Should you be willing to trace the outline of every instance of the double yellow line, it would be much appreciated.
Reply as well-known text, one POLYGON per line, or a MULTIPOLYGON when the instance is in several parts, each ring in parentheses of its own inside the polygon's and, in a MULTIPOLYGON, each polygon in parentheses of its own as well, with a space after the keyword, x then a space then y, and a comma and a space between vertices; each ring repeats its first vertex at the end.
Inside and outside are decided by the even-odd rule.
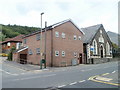
MULTIPOLYGON (((97 76, 93 76, 88 79, 89 80, 96 82, 98 82, 108 84, 118 86, 120 86, 120 84, 116 83, 107 82, 94 79, 100 75, 95 75, 97 76)), ((104 73, 106 74, 102 74, 102 76, 108 75, 108 73, 104 73)))

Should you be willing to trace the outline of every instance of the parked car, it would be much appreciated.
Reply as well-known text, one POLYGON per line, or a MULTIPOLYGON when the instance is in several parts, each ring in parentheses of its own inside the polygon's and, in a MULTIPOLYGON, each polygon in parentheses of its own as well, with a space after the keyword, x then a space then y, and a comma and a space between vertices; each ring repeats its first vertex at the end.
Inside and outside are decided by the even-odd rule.
POLYGON ((5 53, 0 53, 0 56, 5 57, 7 57, 9 55, 5 53))

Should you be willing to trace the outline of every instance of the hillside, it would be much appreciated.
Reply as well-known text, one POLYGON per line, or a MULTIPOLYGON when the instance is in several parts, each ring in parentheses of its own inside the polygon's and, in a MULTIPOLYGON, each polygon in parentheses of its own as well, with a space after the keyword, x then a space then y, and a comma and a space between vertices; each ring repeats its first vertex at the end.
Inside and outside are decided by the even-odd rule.
POLYGON ((2 26, 1 30, 0 28, 0 32, 3 32, 1 33, 0 34, 1 34, 0 37, 0 41, 3 41, 7 38, 11 38, 16 36, 20 34, 21 34, 25 35, 35 31, 39 30, 39 28, 33 27, 24 26, 16 25, 6 25, 0 24, 0 26, 2 26))

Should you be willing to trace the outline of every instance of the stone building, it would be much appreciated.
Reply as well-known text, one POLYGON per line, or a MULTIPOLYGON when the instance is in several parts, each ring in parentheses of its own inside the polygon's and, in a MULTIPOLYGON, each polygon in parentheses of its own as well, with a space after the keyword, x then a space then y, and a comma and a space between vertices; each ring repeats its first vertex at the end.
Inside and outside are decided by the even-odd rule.
POLYGON ((83 39, 84 52, 85 60, 84 62, 87 63, 95 63, 106 62, 110 60, 105 58, 112 58, 112 45, 111 41, 106 32, 102 24, 97 24, 99 25, 96 25, 84 28, 81 28, 82 30, 85 34, 84 38, 83 39))

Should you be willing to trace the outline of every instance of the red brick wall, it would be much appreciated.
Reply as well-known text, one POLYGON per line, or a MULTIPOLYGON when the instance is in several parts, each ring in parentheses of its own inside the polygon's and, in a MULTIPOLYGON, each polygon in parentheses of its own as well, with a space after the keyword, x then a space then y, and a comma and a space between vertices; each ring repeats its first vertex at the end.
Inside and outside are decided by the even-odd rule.
MULTIPOLYGON (((75 52, 79 53, 83 53, 83 44, 81 40, 78 40, 78 36, 82 36, 83 34, 70 22, 68 22, 66 23, 54 28, 53 31, 49 30, 47 32, 46 45, 47 43, 46 50, 47 50, 46 54, 47 66, 51 66, 51 56, 53 50, 53 52, 53 65, 56 66, 61 66, 61 61, 66 61, 67 63, 67 65, 71 65, 71 60, 75 58, 73 54, 75 52), (66 34, 66 38, 64 40, 61 36, 62 31, 63 32, 66 34), (59 38, 56 38, 55 35, 55 31, 58 31, 59 33, 59 38), (55 50, 58 50, 59 51, 59 55, 57 58, 55 55, 55 50), (65 57, 62 57, 61 51, 65 51, 65 57), (73 40, 73 35, 77 35, 77 40, 73 40), (51 46, 53 43, 53 45, 53 49, 52 51, 51 46), (53 37, 53 42, 54 43, 51 42, 51 41, 53 37), (53 34, 52 36, 50 35, 53 34)), ((28 46, 28 50, 32 49, 33 54, 31 55, 28 54, 28 58, 27 56, 28 62, 32 62, 34 64, 39 64, 40 62, 40 55, 37 55, 36 52, 36 48, 39 48, 40 46, 40 40, 37 41, 36 39, 36 35, 37 34, 26 37, 27 41, 27 43, 26 44, 22 44, 28 46)), ((44 43, 45 39, 44 37, 45 33, 43 31, 43 40, 42 38, 43 44, 42 42, 43 52, 44 50, 44 45, 45 47, 44 43)))
POLYGON ((81 36, 82 38, 83 35, 72 23, 68 22, 64 24, 62 24, 62 25, 55 28, 54 27, 53 34, 53 58, 54 66, 61 66, 61 62, 65 62, 63 61, 67 62, 67 65, 71 65, 71 60, 75 58, 73 53, 76 52, 78 53, 76 54, 83 53, 83 44, 81 40, 78 40, 78 36, 81 36), (59 32, 59 36, 57 39, 55 36, 55 31, 58 31, 59 32), (55 55, 55 50, 58 50, 59 51, 59 55, 57 58, 55 55), (62 33, 63 31, 66 35, 65 39, 63 39, 61 35, 62 33), (62 51, 65 51, 65 57, 62 57, 62 51), (77 36, 77 40, 74 40, 73 37, 75 35, 77 36))
MULTIPOLYGON (((34 64, 40 64, 40 58, 41 60, 40 55, 41 54, 36 54, 36 48, 40 48, 40 41, 42 40, 38 40, 37 42, 36 38, 36 34, 28 37, 26 37, 27 41, 27 43, 23 45, 25 46, 28 46, 28 51, 31 49, 33 53, 34 54, 30 55, 28 53, 28 62, 32 62, 34 64)), ((46 36, 46 54, 47 66, 50 66, 51 60, 51 31, 49 31, 51 30, 47 31, 46 36)), ((45 33, 43 32, 42 38, 43 36, 42 41, 42 51, 44 51, 45 44, 44 40, 45 42, 45 33)))
POLYGON ((5 51, 3 50, 8 50, 12 48, 13 46, 16 47, 16 42, 10 42, 10 46, 7 46, 7 42, 6 44, 2 44, 2 50, 5 51))

